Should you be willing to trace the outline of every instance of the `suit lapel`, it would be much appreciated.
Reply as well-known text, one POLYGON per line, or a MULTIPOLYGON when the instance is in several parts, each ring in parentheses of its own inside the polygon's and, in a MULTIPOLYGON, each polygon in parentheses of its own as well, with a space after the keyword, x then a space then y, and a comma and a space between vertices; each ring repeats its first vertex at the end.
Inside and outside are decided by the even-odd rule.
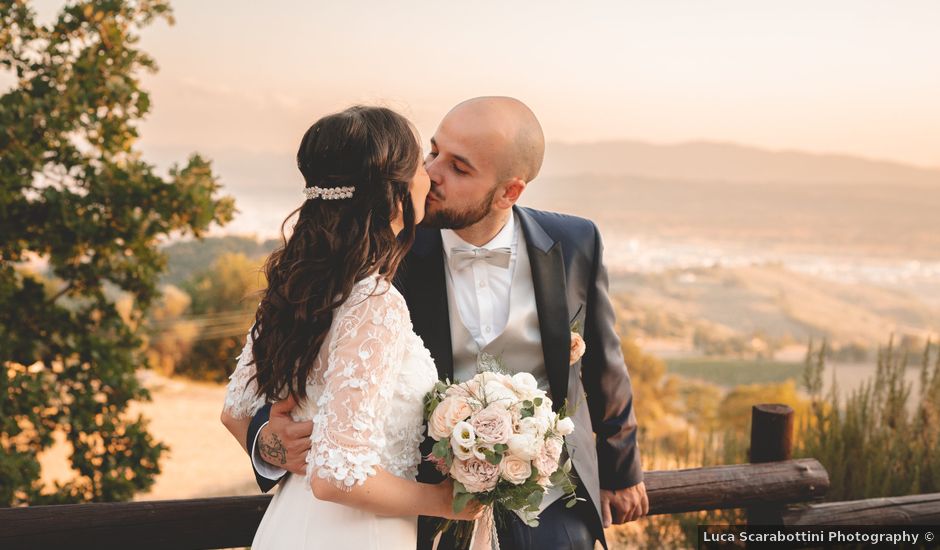
POLYGON ((570 345, 570 329, 568 321, 566 279, 562 244, 553 240, 524 209, 514 208, 522 227, 530 260, 535 298, 540 328, 545 367, 550 385, 553 407, 557 411, 563 404, 568 392, 570 345))
POLYGON ((440 230, 421 230, 421 238, 417 239, 405 267, 407 271, 405 275, 408 281, 406 295, 415 331, 422 339, 432 355, 438 370, 439 378, 453 380, 453 353, 452 349, 443 253, 440 230))

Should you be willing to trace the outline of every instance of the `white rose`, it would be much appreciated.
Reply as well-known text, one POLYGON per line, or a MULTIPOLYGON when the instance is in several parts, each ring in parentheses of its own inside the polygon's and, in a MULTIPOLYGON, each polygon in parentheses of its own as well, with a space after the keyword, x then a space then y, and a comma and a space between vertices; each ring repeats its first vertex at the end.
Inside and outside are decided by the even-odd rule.
POLYGON ((499 465, 501 477, 506 480, 516 485, 522 484, 531 476, 532 470, 531 464, 528 460, 524 460, 511 454, 506 454, 503 458, 499 465))
POLYGON ((539 391, 537 381, 533 375, 527 372, 521 372, 513 375, 511 379, 513 389, 521 400, 528 400, 538 396, 537 394, 539 391))
POLYGON ((557 421, 556 425, 555 430, 559 435, 564 436, 570 435, 574 430, 575 426, 574 423, 570 417, 566 417, 557 421))
POLYGON ((483 386, 487 383, 493 381, 499 381, 500 375, 493 372, 488 371, 484 371, 477 374, 470 380, 475 383, 479 386, 483 386))
POLYGON ((531 460, 535 458, 541 450, 544 441, 542 437, 531 433, 522 433, 513 435, 509 440, 508 446, 511 453, 521 459, 526 460, 531 460))
POLYGON ((484 383, 483 390, 487 403, 492 404, 496 404, 507 408, 516 402, 518 398, 513 390, 509 389, 505 384, 498 380, 491 380, 484 383))
POLYGON ((527 434, 531 434, 536 437, 543 437, 549 428, 550 426, 550 420, 543 416, 531 416, 520 420, 519 425, 519 432, 527 434))

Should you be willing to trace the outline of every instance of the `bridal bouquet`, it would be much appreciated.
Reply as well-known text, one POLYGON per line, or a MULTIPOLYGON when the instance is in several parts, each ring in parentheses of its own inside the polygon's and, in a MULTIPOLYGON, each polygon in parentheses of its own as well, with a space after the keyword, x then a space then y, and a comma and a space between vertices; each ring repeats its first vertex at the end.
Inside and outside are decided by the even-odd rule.
POLYGON ((537 516, 546 487, 562 486, 569 506, 575 505, 575 487, 572 481, 570 460, 560 463, 565 437, 574 430, 574 424, 564 411, 554 412, 550 400, 531 374, 523 372, 512 375, 494 372, 482 372, 467 382, 454 384, 439 382, 425 398, 425 415, 429 434, 436 442, 429 458, 439 470, 454 480, 454 511, 460 512, 472 497, 488 507, 485 517, 475 526, 466 522, 447 522, 441 529, 456 528, 458 540, 470 537, 490 548, 489 539, 494 538, 493 521, 506 513, 516 513, 532 527, 538 524, 537 516))

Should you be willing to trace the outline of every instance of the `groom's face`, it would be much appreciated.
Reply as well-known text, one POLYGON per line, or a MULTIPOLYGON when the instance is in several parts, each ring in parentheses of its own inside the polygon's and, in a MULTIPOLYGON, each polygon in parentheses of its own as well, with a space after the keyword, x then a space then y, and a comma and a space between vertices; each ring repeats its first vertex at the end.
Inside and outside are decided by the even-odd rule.
POLYGON ((426 204, 424 225, 437 228, 460 229, 473 225, 489 215, 493 208, 500 186, 499 177, 501 149, 505 150, 505 137, 487 125, 485 120, 457 108, 446 116, 431 139, 431 148, 426 158, 426 168, 432 184, 426 204))

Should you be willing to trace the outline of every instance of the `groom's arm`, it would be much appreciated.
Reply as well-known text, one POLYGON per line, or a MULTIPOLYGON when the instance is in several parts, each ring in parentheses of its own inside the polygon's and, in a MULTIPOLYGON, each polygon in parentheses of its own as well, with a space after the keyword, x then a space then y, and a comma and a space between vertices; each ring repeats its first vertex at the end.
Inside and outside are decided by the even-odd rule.
POLYGON ((288 473, 304 476, 306 474, 308 457, 311 446, 312 421, 294 421, 292 414, 297 405, 293 398, 289 397, 270 405, 265 405, 253 417, 248 427, 246 438, 246 446, 250 455, 257 482, 262 491, 268 491, 288 473))
POLYGON ((258 447, 258 437, 261 430, 269 421, 271 405, 266 403, 253 417, 248 429, 246 440, 256 481, 262 492, 268 492, 287 474, 286 470, 275 468, 265 462, 258 447))
POLYGON ((599 231, 592 223, 595 242, 592 267, 585 312, 584 333, 586 351, 582 361, 582 379, 587 397, 587 402, 596 438, 600 484, 601 489, 616 490, 634 486, 644 480, 637 440, 638 427, 634 409, 632 386, 623 355, 620 339, 615 330, 615 317, 609 294, 607 271, 603 261, 603 244, 599 231))

